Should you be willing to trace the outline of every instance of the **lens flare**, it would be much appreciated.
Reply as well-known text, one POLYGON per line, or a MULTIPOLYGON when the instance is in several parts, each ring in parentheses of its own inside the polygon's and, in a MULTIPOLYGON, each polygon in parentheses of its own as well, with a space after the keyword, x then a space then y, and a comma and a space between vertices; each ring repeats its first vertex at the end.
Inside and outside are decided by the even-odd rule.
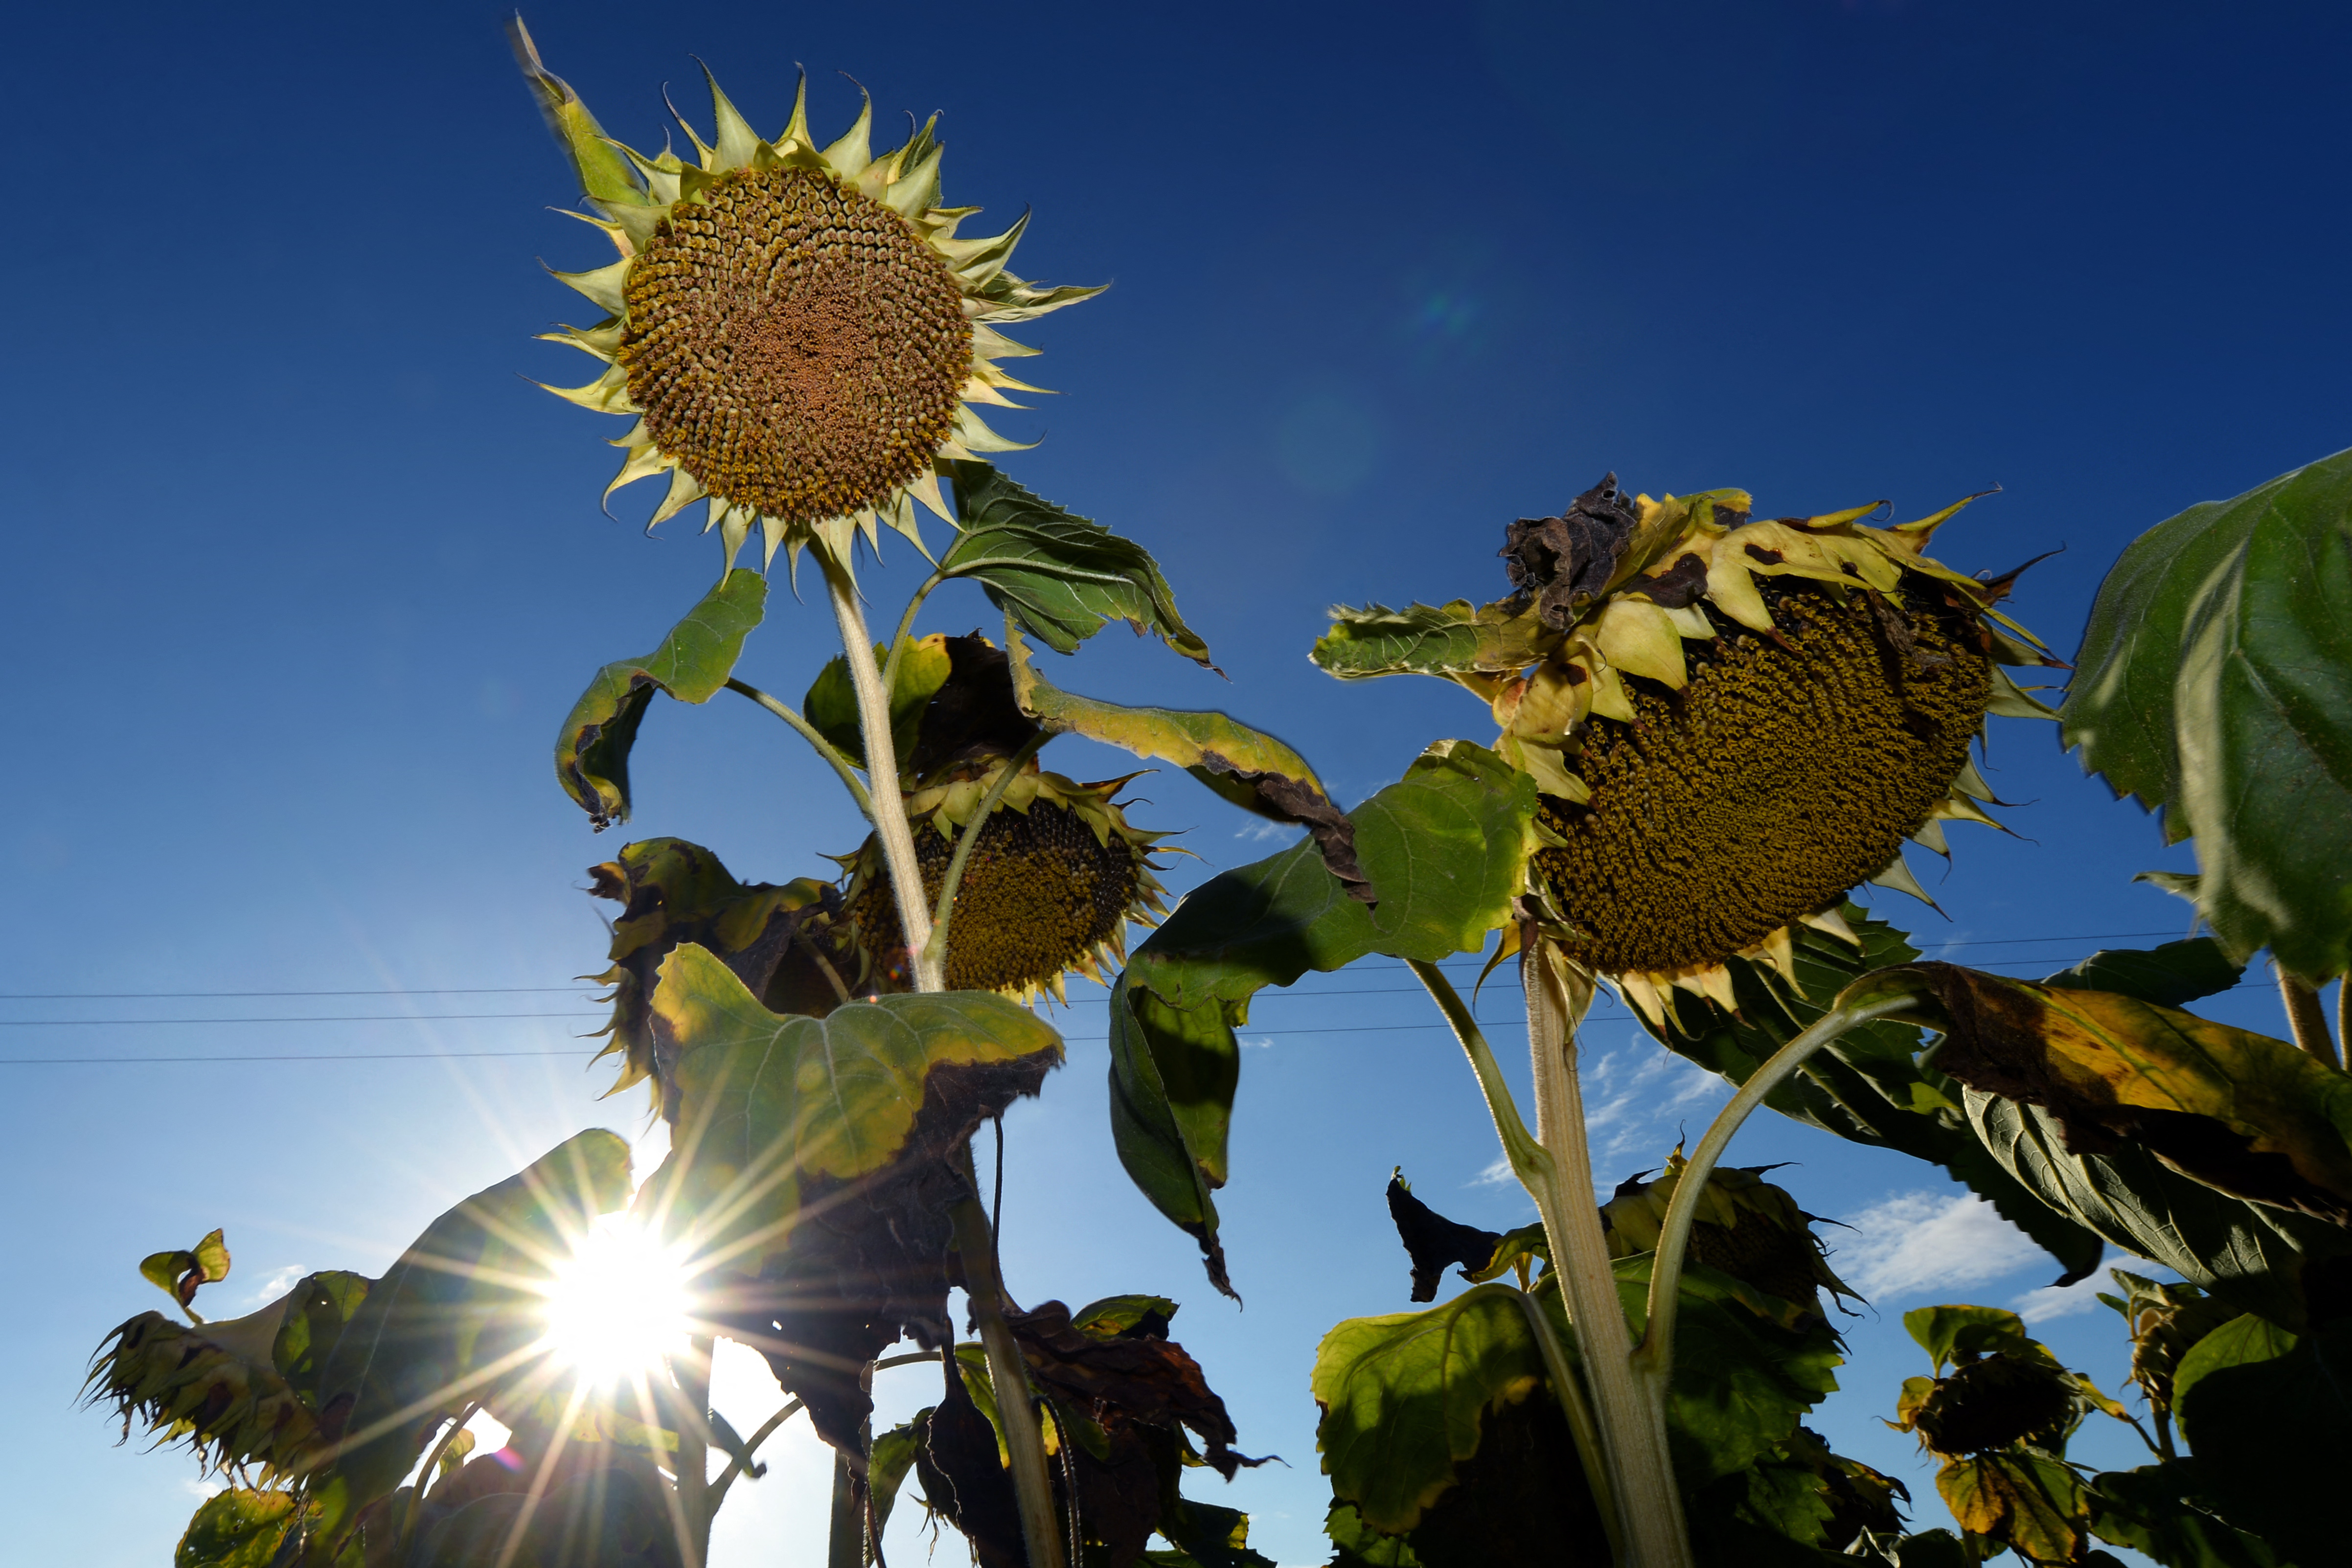
POLYGON ((616 1214, 600 1221, 575 1239, 573 1256, 557 1268, 547 1299, 547 1341, 552 1357, 572 1367, 583 1382, 601 1384, 629 1376, 658 1374, 665 1358, 685 1349, 689 1305, 686 1271, 678 1256, 650 1231, 616 1214))

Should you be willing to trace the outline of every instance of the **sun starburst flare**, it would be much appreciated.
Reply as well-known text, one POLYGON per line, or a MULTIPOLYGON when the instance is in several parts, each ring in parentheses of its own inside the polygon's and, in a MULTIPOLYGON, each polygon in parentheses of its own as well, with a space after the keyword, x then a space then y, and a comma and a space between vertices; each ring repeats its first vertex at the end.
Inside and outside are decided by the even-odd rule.
POLYGON ((574 1238, 572 1255, 555 1265, 546 1290, 547 1351, 555 1361, 571 1368, 583 1382, 604 1386, 625 1378, 658 1375, 668 1358, 686 1350, 691 1309, 687 1266, 678 1250, 649 1228, 616 1214, 599 1220, 574 1238))

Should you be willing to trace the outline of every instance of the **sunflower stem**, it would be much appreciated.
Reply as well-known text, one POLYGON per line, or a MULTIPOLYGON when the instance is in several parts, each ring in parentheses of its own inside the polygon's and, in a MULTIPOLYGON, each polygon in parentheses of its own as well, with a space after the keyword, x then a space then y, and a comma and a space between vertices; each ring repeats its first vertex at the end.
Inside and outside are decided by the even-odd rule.
POLYGON ((948 951, 947 939, 954 898, 986 821, 1005 794, 1011 783, 1052 736, 1041 729, 1010 758, 960 832, 932 916, 932 930, 926 955, 944 977, 948 951))
POLYGON ((809 723, 803 716, 772 695, 739 679, 730 678, 725 687, 747 697, 782 719, 804 738, 840 778, 866 820, 871 823, 875 815, 870 793, 848 759, 809 723))
POLYGON ((1625 1549, 1613 1487, 1600 1433, 1577 1371, 1567 1360, 1565 1349, 1537 1299, 1523 1287, 1517 1294, 1545 1365, 1548 1376, 1570 1427, 1586 1480, 1600 1512, 1613 1562, 1625 1562, 1625 1549))
POLYGON ((796 1398, 789 1401, 774 1414, 743 1443, 742 1453, 732 1458, 729 1465, 709 1487, 709 1507, 713 1516, 722 1505, 728 1491, 738 1477, 746 1472, 746 1459, 755 1455, 761 1446, 793 1416, 803 1409, 803 1402, 796 1398))
MULTIPOLYGON (((865 1511, 860 1499, 859 1478, 847 1455, 835 1453, 830 1505, 826 1568, 865 1568, 868 1560, 865 1526, 865 1511)), ((862 1428, 870 1452, 871 1420, 862 1428)))
POLYGON ((1529 1189, 1542 1214, 1553 1260, 1578 1338, 1619 1511, 1623 1568, 1696 1568, 1667 1448, 1663 1398, 1636 1376, 1630 1332, 1601 1223, 1577 1070, 1574 1023, 1582 1007, 1571 1003, 1566 963, 1549 942, 1538 937, 1527 942, 1520 956, 1539 1140, 1550 1165, 1543 1186, 1529 1189))
POLYGON ((820 549, 817 553, 840 630, 856 701, 871 788, 871 818, 892 885, 918 991, 931 994, 945 989, 941 970, 929 957, 930 919, 901 792, 887 695, 875 662, 871 638, 856 602, 856 585, 845 565, 820 549))
POLYGON ((960 1162, 968 1192, 951 1210, 971 1317, 978 1327, 986 1355, 1018 1501, 1029 1568, 1064 1568, 1065 1555, 1040 1425, 1031 1398, 1025 1363, 1004 1313, 1009 1300, 1003 1286, 992 1231, 979 1197, 976 1174, 967 1143, 960 1162))
POLYGON ((900 667, 902 652, 907 643, 919 611, 931 591, 950 579, 943 571, 935 570, 928 580, 918 588, 906 607, 886 656, 882 678, 883 691, 895 694, 897 675, 900 667))
POLYGON ((2335 1043, 2316 987, 2274 965, 2294 1044, 2329 1067, 2339 1066, 2335 1043))
POLYGON ((1708 1128, 1681 1172, 1654 1252, 1643 1341, 1633 1353, 1635 1367, 1661 1406, 1672 1370, 1681 1276, 1685 1262, 1690 1232, 1712 1172, 1737 1130, 1770 1092, 1795 1073, 1811 1055, 1861 1025, 1910 1009, 1915 998, 1906 995, 1874 998, 1833 1008, 1814 1024, 1783 1046, 1749 1077, 1708 1128))
POLYGON ((713 1506, 709 1480, 707 1428, 713 1339, 709 1336, 690 1337, 686 1354, 671 1363, 682 1404, 690 1417, 679 1426, 675 1475, 687 1540, 683 1542, 686 1568, 701 1568, 708 1563, 713 1506))

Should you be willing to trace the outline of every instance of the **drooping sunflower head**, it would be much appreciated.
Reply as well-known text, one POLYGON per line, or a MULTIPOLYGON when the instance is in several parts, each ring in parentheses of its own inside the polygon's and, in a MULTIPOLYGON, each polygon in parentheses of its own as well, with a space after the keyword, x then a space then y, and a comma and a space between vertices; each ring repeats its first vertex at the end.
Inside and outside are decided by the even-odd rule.
MULTIPOLYGON (((1717 1167, 1710 1173, 1688 1240, 1689 1260, 1718 1270, 1816 1317, 1824 1316, 1820 1292, 1860 1300, 1830 1269, 1822 1244, 1811 1228, 1811 1219, 1785 1189, 1762 1179, 1767 1167, 1717 1167)), ((1601 1211, 1610 1255, 1622 1258, 1656 1249, 1667 1211, 1687 1167, 1679 1146, 1653 1181, 1647 1172, 1622 1184, 1601 1211)))
POLYGON ((1925 895, 1900 858, 1906 841, 1944 854, 1943 820, 1993 821, 1969 748, 1989 715, 2052 716, 2000 667, 2060 664, 1996 607, 2018 574, 1979 580, 1954 571, 1924 553, 1936 529, 1967 502, 1891 529, 1865 524, 1874 507, 1810 517, 1753 518, 1748 495, 1728 489, 1660 500, 1625 495, 1612 475, 1556 517, 1511 524, 1503 551, 1516 592, 1498 602, 1339 612, 1315 658, 1343 678, 1413 670, 1447 676, 1490 700, 1504 754, 1535 779, 1542 798, 1528 893, 1541 925, 1570 959, 1613 980, 1654 1019, 1667 987, 1683 987, 1736 1009, 1727 963, 1767 965, 1792 984, 1792 927, 1806 923, 1853 940, 1837 911, 1849 889, 1867 880, 1925 895))
MULTIPOLYGON (((1066 974, 1074 971, 1100 982, 1105 963, 1122 963, 1128 923, 1150 923, 1166 909, 1151 852, 1160 835, 1133 827, 1113 798, 1126 779, 1086 785, 1039 768, 1034 759, 1022 765, 985 820, 958 886, 949 922, 946 975, 948 988, 1003 991, 1028 999, 1045 991, 1062 998, 1066 974)), ((906 796, 927 903, 937 903, 961 832, 1012 761, 999 757, 964 768, 906 796)), ((876 977, 887 982, 908 969, 902 928, 878 844, 871 836, 847 862, 851 876, 845 906, 876 977)))
POLYGON ((618 442, 625 459, 605 494, 637 479, 668 476, 655 524, 705 497, 730 560, 757 521, 768 556, 816 540, 845 563, 854 529, 874 542, 883 521, 914 538, 918 499, 945 517, 935 464, 1019 447, 991 431, 970 405, 1012 403, 1008 391, 1034 391, 995 362, 1035 352, 996 330, 1097 294, 1100 288, 1033 286, 1004 269, 1027 220, 992 237, 958 238, 958 226, 979 209, 939 205, 940 147, 929 125, 879 157, 870 152, 870 102, 842 138, 820 148, 808 130, 803 83, 788 126, 772 141, 759 137, 712 80, 713 141, 680 121, 698 157, 646 156, 606 137, 574 92, 545 68, 519 21, 513 28, 518 57, 618 259, 604 268, 556 276, 609 313, 593 326, 546 334, 605 361, 607 370, 586 387, 551 390, 584 407, 634 418, 618 442))

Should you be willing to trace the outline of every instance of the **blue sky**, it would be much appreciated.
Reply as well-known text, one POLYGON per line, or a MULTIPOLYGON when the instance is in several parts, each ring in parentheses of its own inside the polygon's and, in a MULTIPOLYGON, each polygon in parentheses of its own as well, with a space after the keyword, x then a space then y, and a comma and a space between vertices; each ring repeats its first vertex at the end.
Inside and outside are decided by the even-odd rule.
MULTIPOLYGON (((1303 661, 1328 602, 1496 595, 1502 525, 1552 511, 1609 469, 1652 493, 1740 485, 1779 514, 1888 498, 1906 517, 1997 484, 1940 541, 1952 565, 2000 569, 2063 545, 2021 588, 2019 613, 2070 650, 2105 564, 2142 528, 2346 445, 2352 324, 2341 9, 2318 5, 1748 0, 1741 4, 789 8, 548 4, 527 13, 547 57, 619 136, 658 145, 665 82, 694 114, 699 54, 762 129, 781 126, 803 61, 820 131, 847 122, 862 80, 883 117, 942 110, 950 199, 1036 216, 1018 269, 1113 288, 1031 332, 1052 397, 1003 427, 1045 444, 1005 463, 1020 481, 1149 545, 1232 682, 1118 635, 1051 672, 1079 691, 1233 711, 1285 735, 1351 800, 1394 777, 1427 739, 1491 733, 1475 704, 1434 682, 1335 686, 1303 661)), ((14 884, 0 966, 0 1067, 20 1109, 0 1170, 17 1195, 1 1446, 26 1559, 128 1567, 163 1560, 194 1500, 186 1459, 114 1449, 103 1418, 71 1409, 84 1357, 109 1326, 156 1302, 134 1262, 223 1224, 237 1259, 225 1306, 296 1268, 381 1268, 431 1216, 584 1125, 643 1132, 642 1100, 596 1101, 577 988, 604 946, 582 868, 615 852, 558 792, 546 758, 557 721, 599 664, 646 650, 709 580, 716 548, 679 525, 645 539, 646 496, 598 512, 614 429, 521 380, 585 380, 578 357, 529 337, 584 308, 540 270, 601 261, 596 235, 547 211, 572 195, 487 6, 123 5, 20 14, 3 72, 19 193, 2 216, 10 373, 0 379, 5 656, 15 672, 0 831, 14 884), (120 1064, 94 1058, 283 1054, 352 1060, 120 1064), (363 1015, 407 1021, 89 1023, 363 1015)), ((1230 1489, 1283 1563, 1321 1561, 1308 1359, 1332 1322, 1408 1304, 1380 1187, 1398 1163, 1441 1210, 1493 1226, 1521 1219, 1467 1072, 1438 1029, 1291 1035, 1289 1029, 1432 1022, 1397 969, 1362 968, 1257 1009, 1223 1207, 1242 1312, 1213 1296, 1182 1239, 1125 1186, 1105 1130, 1099 993, 1073 997, 1070 1065, 1009 1126, 1006 1266, 1024 1299, 1163 1291, 1253 1450, 1286 1457, 1230 1489)), ((2021 838, 1961 828, 1936 914, 1885 900, 1922 937, 2038 975, 2120 934, 2185 932, 2187 908, 2127 879, 2184 857, 2058 750, 2051 726, 1997 721, 1989 761, 2021 838)), ((1848 1220, 1838 1265, 1878 1286, 1822 1431, 1934 1500, 1927 1469, 1879 1420, 1921 1359, 1898 1327, 1907 1305, 2022 1299, 2052 1271, 1952 1202, 1941 1173, 1759 1120, 1735 1155, 1800 1162, 1780 1176, 1811 1211, 1848 1220)), ((703 841, 748 878, 808 874, 857 840, 851 809, 789 734, 742 704, 656 709, 639 745, 637 833, 703 841)), ((1715 1100, 1608 1008, 1591 1028, 1608 1178, 1653 1164, 1715 1100)), ((720 1522, 718 1564, 814 1559, 823 1471, 800 1431, 720 1522)), ((1138 820, 1189 831, 1187 877, 1277 848, 1182 776, 1158 776, 1138 820)), ((828 650, 830 617, 782 597, 744 674, 796 694, 828 650)), ((2113 1387, 2125 1356, 2105 1310, 2048 1318, 2052 1343, 2113 1387)), ((2217 1002, 2220 1016, 2279 1031, 2274 998, 2257 987, 2217 1002)), ((1128 771, 1123 756, 1064 743, 1051 764, 1085 779, 1128 771)), ((721 1402, 756 1422, 776 1396, 722 1366, 721 1402)), ((980 599, 940 594, 924 631, 986 624, 980 599)), ((903 597, 906 549, 867 585, 903 597)))

